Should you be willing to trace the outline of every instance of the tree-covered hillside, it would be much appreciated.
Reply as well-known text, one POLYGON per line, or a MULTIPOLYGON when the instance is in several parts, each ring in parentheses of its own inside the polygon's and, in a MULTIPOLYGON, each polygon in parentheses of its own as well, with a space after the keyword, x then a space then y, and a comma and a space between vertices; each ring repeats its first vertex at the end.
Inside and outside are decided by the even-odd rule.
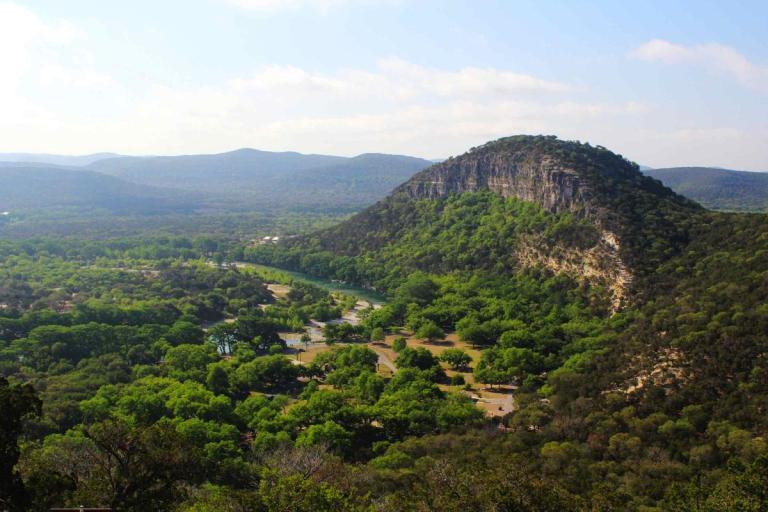
POLYGON ((402 277, 413 270, 437 272, 477 268, 508 272, 531 263, 545 263, 554 268, 585 268, 598 286, 625 272, 641 277, 655 269, 658 264, 678 252, 687 242, 691 220, 703 211, 698 205, 672 192, 657 181, 642 175, 636 165, 603 148, 546 137, 516 136, 488 143, 463 155, 428 168, 397 188, 390 196, 339 225, 310 236, 290 240, 278 247, 260 247, 250 257, 343 280, 360 282, 386 290, 394 288, 402 277))
POLYGON ((25 162, 0 162, 0 212, 9 211, 14 215, 1 220, 0 238, 32 238, 38 236, 74 236, 86 239, 134 235, 154 235, 158 233, 229 236, 235 238, 298 234, 306 231, 305 225, 322 226, 367 206, 382 198, 398 184, 429 164, 426 160, 399 155, 365 154, 351 158, 319 155, 305 155, 293 152, 279 153, 245 149, 222 154, 150 157, 121 157, 107 154, 78 157, 57 157, 53 155, 39 155, 39 161, 35 162, 36 155, 5 155, 25 162), (53 166, 49 161, 70 162, 72 166, 53 166))
MULTIPOLYGON (((503 420, 512 432, 488 437, 448 458, 442 451, 454 441, 441 437, 409 441, 390 448, 376 463, 395 471, 406 489, 400 498, 426 484, 421 472, 438 458, 450 473, 493 462, 500 452, 509 463, 524 464, 535 474, 557 480, 574 499, 575 510, 762 510, 766 502, 768 370, 768 280, 768 217, 761 215, 708 213, 631 171, 605 169, 603 183, 589 189, 590 198, 565 211, 547 211, 536 205, 486 191, 495 185, 440 197, 418 185, 419 175, 399 189, 421 192, 425 197, 397 193, 339 227, 285 245, 253 251, 252 258, 369 283, 395 291, 395 300, 369 317, 369 325, 387 330, 401 324, 419 333, 424 325, 458 333, 459 338, 486 347, 474 368, 474 380, 491 385, 516 382, 518 410, 503 420), (587 252, 604 223, 615 223, 622 258, 634 276, 630 301, 620 313, 611 313, 600 280, 586 273, 587 267, 567 267, 562 252, 587 252), (539 258, 521 266, 520 247, 536 246, 539 258), (421 290, 410 301, 397 298, 405 290, 421 290), (404 483, 409 477, 421 482, 415 486, 404 483), (602 209, 584 214, 585 205, 602 209)), ((600 175, 603 150, 581 146, 547 140, 566 154, 552 164, 553 147, 537 154, 551 165, 584 162, 582 182, 601 181, 600 175)), ((468 165, 474 174, 488 158, 492 176, 505 157, 503 141, 497 155, 484 153, 468 165)), ((441 186, 448 179, 463 179, 439 169, 424 171, 424 181, 441 186)), ((526 510, 548 510, 543 498, 526 510)), ((464 167, 460 156, 451 173, 464 167)), ((501 493, 504 483, 488 484, 501 493)))
POLYGON ((132 182, 147 185, 176 188, 204 193, 212 204, 252 208, 255 204, 261 209, 347 211, 360 209, 383 197, 395 186, 430 164, 428 160, 398 155, 366 154, 351 158, 321 155, 308 155, 292 152, 271 152, 247 149, 219 154, 145 157, 123 157, 99 160, 90 165, 89 169, 119 177, 132 182))
POLYGON ((717 168, 697 167, 679 167, 677 168, 651 169, 644 171, 646 175, 656 178, 678 193, 698 202, 707 208, 724 211, 763 212, 768 211, 768 173, 737 171, 717 168))
POLYGON ((127 182, 118 178, 91 171, 68 167, 56 167, 38 164, 2 164, 0 168, 0 211, 27 210, 49 210, 59 208, 75 208, 83 210, 95 210, 99 209, 112 214, 152 214, 174 212, 188 212, 199 208, 200 195, 127 182))
POLYGON ((487 145, 417 175, 385 200, 341 225, 283 243, 251 245, 208 238, 121 239, 97 242, 41 240, 0 244, 0 401, 4 411, 0 498, 10 510, 41 510, 84 503, 121 510, 218 511, 542 511, 732 512, 763 511, 768 503, 768 216, 706 211, 637 172, 636 166, 604 149, 547 138, 516 137, 487 145), (273 271, 226 263, 247 258, 380 287, 389 298, 375 308, 273 271), (623 279, 626 300, 616 303, 617 279, 623 279))

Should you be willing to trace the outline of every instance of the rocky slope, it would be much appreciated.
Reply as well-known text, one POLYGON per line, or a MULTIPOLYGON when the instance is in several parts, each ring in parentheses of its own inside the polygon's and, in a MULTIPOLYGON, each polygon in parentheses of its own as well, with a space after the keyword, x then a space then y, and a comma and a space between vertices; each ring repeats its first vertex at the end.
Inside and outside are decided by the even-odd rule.
MULTIPOLYGON (((687 240, 685 219, 701 210, 699 206, 666 188, 659 182, 640 173, 638 166, 603 148, 541 136, 517 136, 494 141, 424 170, 394 190, 392 195, 346 222, 315 237, 307 246, 345 256, 356 256, 396 245, 418 221, 419 204, 425 201, 437 204, 457 195, 486 192, 531 203, 558 219, 572 218, 593 228, 597 235, 575 242, 568 237, 552 238, 532 230, 518 233, 506 250, 515 260, 517 267, 543 266, 557 273, 565 272, 608 289, 615 310, 625 304, 634 280, 677 251, 687 240)), ((294 244, 308 244, 305 239, 294 244)))

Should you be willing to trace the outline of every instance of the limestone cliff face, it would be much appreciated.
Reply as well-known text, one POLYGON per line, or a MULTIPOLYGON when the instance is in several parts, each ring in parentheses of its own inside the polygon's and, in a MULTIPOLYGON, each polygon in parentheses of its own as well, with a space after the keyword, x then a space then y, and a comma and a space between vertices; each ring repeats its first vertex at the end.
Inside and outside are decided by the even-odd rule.
MULTIPOLYGON (((536 147, 505 146, 496 144, 489 148, 483 147, 431 167, 419 173, 394 191, 416 199, 438 199, 454 194, 484 190, 489 190, 504 197, 513 197, 536 204, 553 213, 569 212, 580 218, 588 219, 600 232, 600 240, 593 248, 582 250, 562 247, 554 249, 532 239, 511 248, 523 266, 541 265, 556 272, 565 272, 603 286, 610 291, 614 309, 618 309, 626 302, 628 289, 632 281, 632 273, 621 259, 621 238, 619 233, 609 227, 612 223, 607 221, 607 212, 594 192, 594 176, 585 176, 582 168, 578 170, 565 159, 547 153, 536 147)), ((626 169, 615 169, 610 172, 615 175, 626 174, 626 169)))
POLYGON ((438 199, 452 194, 484 190, 489 190, 505 197, 514 197, 537 204, 553 212, 570 211, 586 213, 590 210, 590 191, 577 172, 561 164, 551 157, 536 158, 530 154, 499 151, 472 153, 448 160, 423 171, 401 186, 397 190, 415 198, 438 199))

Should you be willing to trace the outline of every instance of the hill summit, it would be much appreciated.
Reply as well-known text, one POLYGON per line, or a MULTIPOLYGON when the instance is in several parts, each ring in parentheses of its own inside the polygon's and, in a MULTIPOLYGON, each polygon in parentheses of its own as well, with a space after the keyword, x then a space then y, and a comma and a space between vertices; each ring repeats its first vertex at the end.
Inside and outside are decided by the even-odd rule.
POLYGON ((413 271, 444 272, 481 269, 508 272, 541 266, 555 273, 566 273, 607 290, 614 310, 624 305, 633 282, 678 250, 687 240, 687 218, 702 208, 641 173, 637 165, 604 148, 547 136, 520 135, 496 140, 425 169, 395 189, 391 195, 342 224, 308 237, 288 242, 289 253, 281 263, 319 273, 388 289, 398 284, 397 274, 413 271), (387 268, 386 275, 359 262, 352 264, 343 258, 361 258, 387 268))

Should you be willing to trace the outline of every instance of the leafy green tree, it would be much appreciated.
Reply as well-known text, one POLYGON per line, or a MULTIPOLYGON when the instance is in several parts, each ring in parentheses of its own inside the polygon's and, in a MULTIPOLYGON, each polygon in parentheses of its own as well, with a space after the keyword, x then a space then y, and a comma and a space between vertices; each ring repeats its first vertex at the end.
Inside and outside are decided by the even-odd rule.
POLYGON ((394 339, 392 343, 392 348, 396 353, 400 353, 402 350, 406 348, 407 344, 407 343, 405 338, 401 336, 394 339))
POLYGON ((427 370, 435 367, 439 367, 438 359, 430 352, 426 349, 422 347, 418 347, 414 348, 406 348, 400 351, 395 363, 398 368, 414 368, 422 370, 427 370))
POLYGON ((230 387, 229 380, 229 376, 225 368, 220 364, 213 364, 208 366, 208 373, 206 379, 206 387, 214 393, 219 395, 228 394, 230 387))
POLYGON ((199 344, 203 343, 205 334, 199 326, 186 321, 177 321, 164 335, 165 339, 169 341, 172 345, 189 344, 199 344))
POLYGON ((454 348, 450 348, 442 352, 439 357, 440 360, 447 363, 455 370, 466 368, 473 359, 463 350, 454 348))
POLYGON ((185 380, 190 379, 199 382, 205 382, 208 370, 208 365, 216 361, 218 357, 214 348, 209 345, 192 345, 184 344, 172 348, 167 351, 165 355, 165 364, 168 369, 168 376, 181 380, 185 380))
POLYGON ((287 388, 295 384, 299 371, 297 366, 284 356, 278 355, 258 357, 252 361, 240 365, 234 373, 234 383, 236 387, 242 394, 246 394, 252 390, 273 391, 287 388))
POLYGON ((219 323, 209 328, 207 334, 208 340, 215 346, 220 354, 227 355, 232 354, 240 340, 240 333, 236 325, 225 323, 219 323))
POLYGON ((178 501, 183 494, 179 484, 196 482, 199 478, 198 451, 183 440, 169 422, 161 422, 146 428, 135 429, 119 422, 107 422, 94 425, 85 430, 85 434, 97 448, 96 456, 105 471, 92 476, 107 482, 108 502, 114 509, 137 510, 150 508, 156 510, 163 509, 178 501))
POLYGON ((304 446, 323 445, 336 452, 344 452, 351 449, 352 434, 336 423, 330 420, 320 424, 312 425, 298 436, 296 443, 297 446, 304 446))
POLYGON ((0 506, 10 511, 25 511, 29 505, 29 497, 16 467, 19 456, 18 438, 22 433, 22 422, 25 417, 31 414, 39 414, 41 410, 41 403, 31 385, 10 385, 7 379, 0 377, 0 410, 2 414, 0 421, 0 506))
POLYGON ((427 320, 421 324, 416 333, 416 337, 432 342, 436 340, 441 339, 445 337, 445 332, 436 324, 432 320, 427 320))
POLYGON ((433 301, 437 294, 438 290, 438 286, 432 278, 423 273, 415 272, 409 276, 397 290, 395 294, 396 300, 400 301, 406 304, 410 303, 414 303, 420 306, 426 305, 433 301))

